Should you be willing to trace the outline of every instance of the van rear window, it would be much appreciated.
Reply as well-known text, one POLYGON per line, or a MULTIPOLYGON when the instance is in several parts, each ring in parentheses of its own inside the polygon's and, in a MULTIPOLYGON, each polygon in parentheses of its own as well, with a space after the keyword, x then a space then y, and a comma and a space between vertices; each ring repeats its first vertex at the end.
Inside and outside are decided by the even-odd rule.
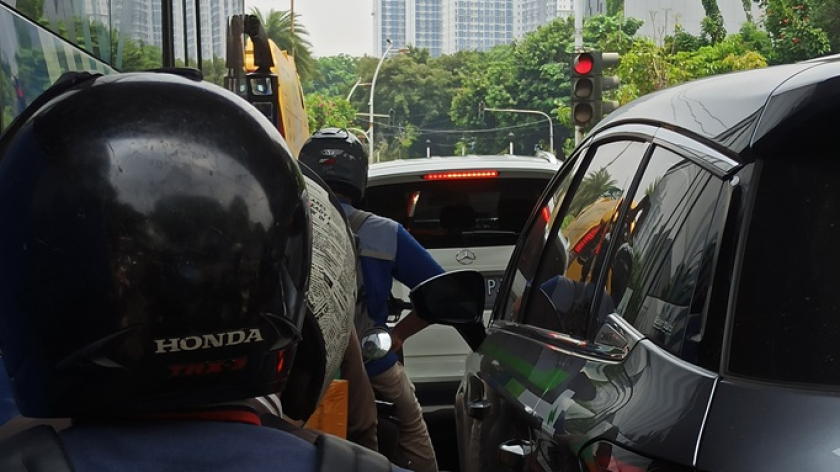
POLYGON ((513 245, 517 239, 539 197, 550 179, 531 178, 509 179, 494 179, 421 181, 368 187, 362 208, 398 221, 427 249, 513 245))

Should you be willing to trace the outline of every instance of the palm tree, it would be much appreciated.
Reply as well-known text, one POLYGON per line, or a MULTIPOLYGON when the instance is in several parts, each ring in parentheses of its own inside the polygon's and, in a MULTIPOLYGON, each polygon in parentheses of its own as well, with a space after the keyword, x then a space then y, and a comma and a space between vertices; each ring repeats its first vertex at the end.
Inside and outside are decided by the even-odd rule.
POLYGON ((597 170, 590 172, 583 180, 578 191, 578 195, 569 208, 569 214, 576 215, 585 208, 599 199, 605 197, 618 197, 615 195, 620 195, 620 188, 616 187, 617 182, 613 179, 605 166, 597 170))
POLYGON ((251 14, 257 16, 265 29, 268 38, 274 41, 281 50, 286 50, 289 54, 294 56, 296 68, 302 82, 306 82, 316 77, 317 73, 317 64, 311 53, 312 45, 307 38, 309 34, 304 26, 299 23, 297 14, 295 14, 294 31, 292 35, 292 17, 289 11, 277 11, 273 9, 269 10, 267 14, 263 14, 257 7, 251 8, 251 14))

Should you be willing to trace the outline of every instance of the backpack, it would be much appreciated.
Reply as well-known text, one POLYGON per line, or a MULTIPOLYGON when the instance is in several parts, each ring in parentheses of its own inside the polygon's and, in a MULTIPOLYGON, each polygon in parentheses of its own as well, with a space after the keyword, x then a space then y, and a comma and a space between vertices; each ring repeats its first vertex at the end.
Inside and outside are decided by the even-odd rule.
POLYGON ((359 230, 367 219, 372 216, 372 213, 360 210, 356 210, 347 218, 349 226, 355 241, 357 284, 357 295, 354 319, 354 323, 356 332, 360 339, 368 329, 374 327, 374 321, 368 314, 365 289, 361 264, 361 250, 360 241, 358 235, 359 230))
MULTIPOLYGON (((360 261, 361 253, 360 241, 358 237, 358 232, 361 227, 368 218, 374 214, 357 209, 354 213, 347 218, 351 232, 355 239, 357 272, 357 297, 355 318, 355 325, 357 334, 361 338, 366 330, 374 326, 374 322, 368 314, 367 309, 366 295, 360 261)), ((400 318, 404 310, 411 310, 411 304, 396 297, 389 292, 387 301, 388 319, 389 322, 396 323, 400 318)))

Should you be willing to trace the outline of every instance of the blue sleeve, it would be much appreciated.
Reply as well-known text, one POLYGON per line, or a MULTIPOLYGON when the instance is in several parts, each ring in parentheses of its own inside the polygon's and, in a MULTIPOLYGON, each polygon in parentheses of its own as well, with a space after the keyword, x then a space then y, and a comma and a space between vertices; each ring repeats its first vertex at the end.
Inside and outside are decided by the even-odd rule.
POLYGON ((413 238, 403 226, 399 224, 397 232, 397 250, 395 258, 393 275, 395 279, 410 288, 414 287, 420 283, 430 278, 445 272, 443 268, 438 264, 423 246, 413 238))

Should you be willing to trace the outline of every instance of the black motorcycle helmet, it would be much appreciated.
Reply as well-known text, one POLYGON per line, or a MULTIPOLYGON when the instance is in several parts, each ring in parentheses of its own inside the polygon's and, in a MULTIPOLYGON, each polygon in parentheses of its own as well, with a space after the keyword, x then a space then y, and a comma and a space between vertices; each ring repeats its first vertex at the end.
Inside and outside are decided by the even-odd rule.
POLYGON ((366 189, 368 176, 368 156, 364 146, 353 134, 344 129, 334 128, 324 128, 314 133, 304 144, 299 153, 299 160, 308 166, 320 176, 334 191, 343 195, 355 202, 361 200, 366 189))
POLYGON ((281 135, 253 106, 223 88, 171 73, 147 72, 100 76, 81 74, 65 77, 27 108, 0 139, 0 320, 0 347, 21 414, 32 417, 90 417, 166 411, 247 398, 283 390, 304 321, 304 294, 308 284, 311 250, 311 226, 304 180, 281 135))

